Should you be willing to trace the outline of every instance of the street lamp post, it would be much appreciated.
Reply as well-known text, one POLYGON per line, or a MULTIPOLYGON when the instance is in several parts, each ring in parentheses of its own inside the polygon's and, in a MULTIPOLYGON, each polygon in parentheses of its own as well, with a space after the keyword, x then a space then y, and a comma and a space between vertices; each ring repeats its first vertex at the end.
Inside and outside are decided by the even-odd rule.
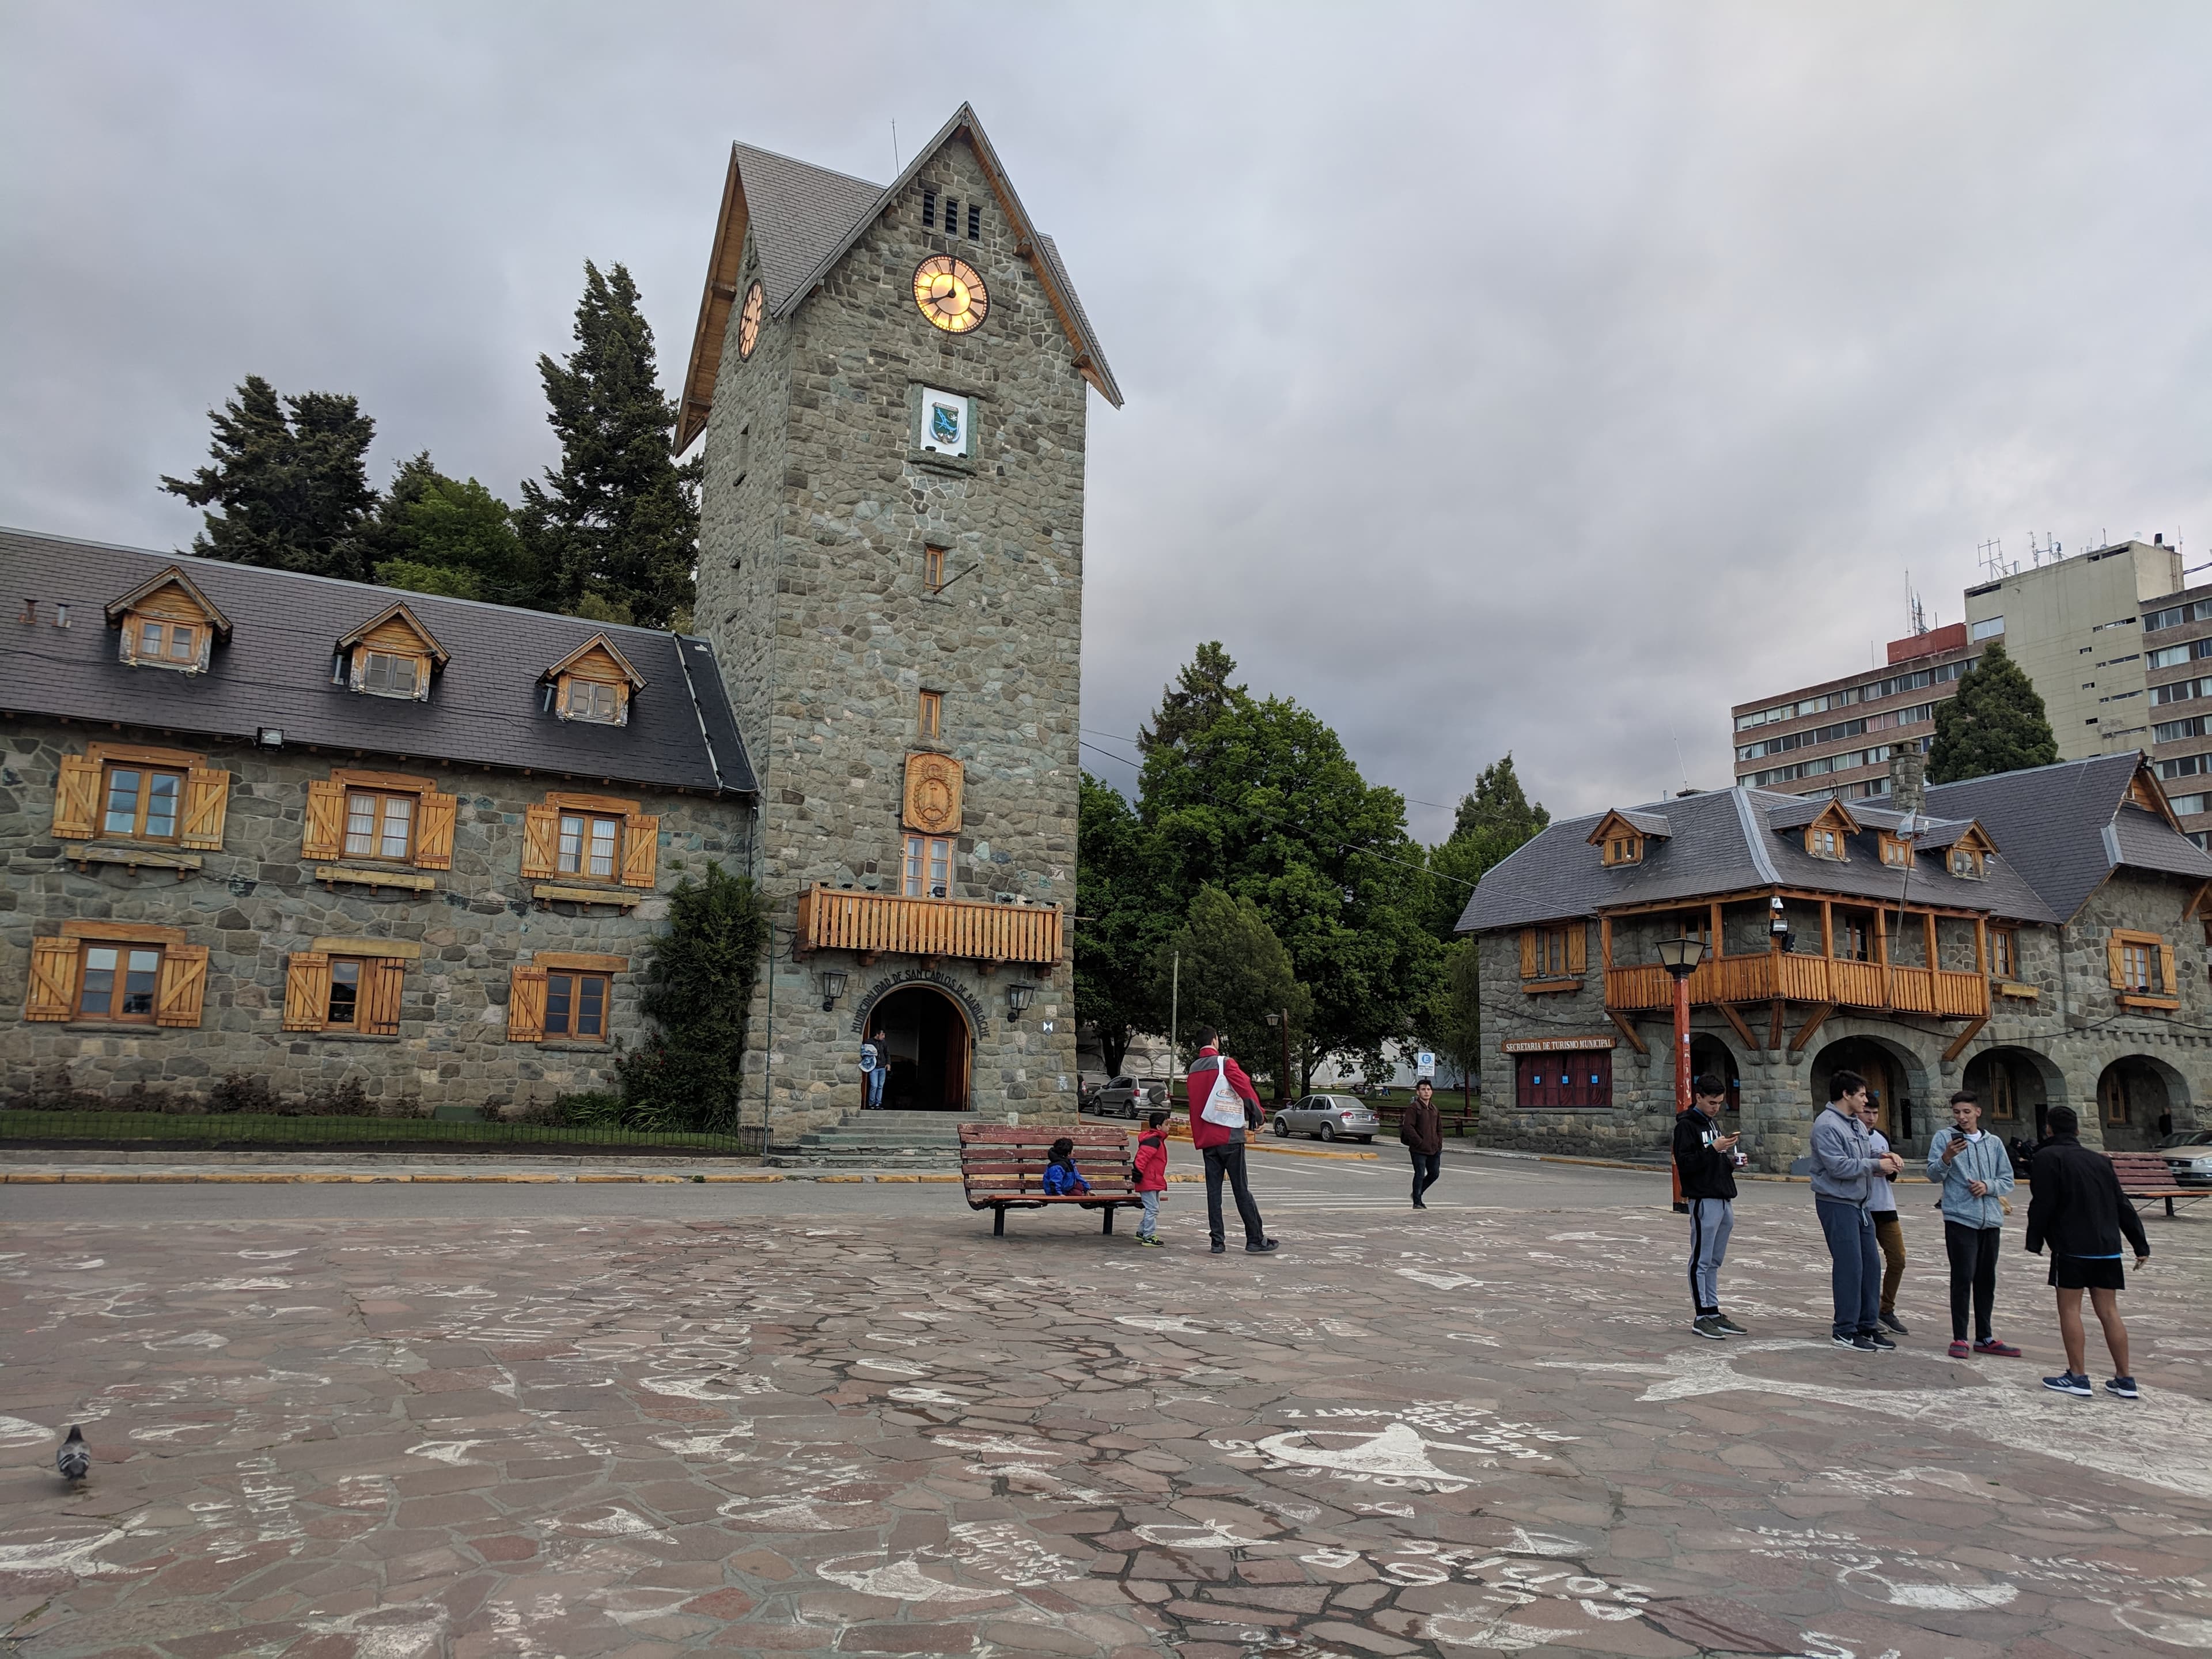
MULTIPOLYGON (((1676 1112, 1678 1115, 1691 1108, 1692 1080, 1691 1054, 1689 979, 1704 961, 1706 948, 1702 940, 1692 936, 1659 940, 1655 946, 1662 963, 1672 979, 1676 1112)), ((1686 1213, 1687 1207, 1681 1193, 1679 1167, 1674 1167, 1670 1158, 1673 1190, 1673 1208, 1678 1212, 1686 1213)))
POLYGON ((1291 1062, 1291 1027, 1286 1011, 1267 1013, 1265 1017, 1267 1025, 1279 1030, 1281 1039, 1281 1064, 1276 1079, 1276 1099, 1279 1103, 1287 1103, 1289 1097, 1287 1091, 1291 1062))

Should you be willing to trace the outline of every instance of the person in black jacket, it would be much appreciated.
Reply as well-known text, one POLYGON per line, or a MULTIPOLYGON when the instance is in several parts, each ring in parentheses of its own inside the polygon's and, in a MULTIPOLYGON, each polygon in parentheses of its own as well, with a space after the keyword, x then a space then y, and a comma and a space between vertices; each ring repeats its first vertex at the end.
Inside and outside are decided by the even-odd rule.
POLYGON ((1724 1133, 1720 1123, 1726 1109, 1726 1087, 1716 1076, 1702 1075, 1692 1083, 1693 1107, 1677 1115, 1672 1151, 1691 1223, 1688 1272, 1694 1307, 1692 1328, 1698 1335, 1716 1340, 1748 1333, 1722 1313, 1718 1304, 1717 1279, 1731 1232, 1738 1134, 1724 1133))
POLYGON ((2081 1293, 2087 1289, 2117 1374, 2104 1385, 2107 1392, 2127 1401, 2140 1397, 2130 1368, 2127 1332, 2118 1313, 2116 1297, 2124 1285, 2122 1234, 2133 1247, 2138 1270, 2148 1261, 2151 1251, 2139 1217, 2121 1189, 2109 1158, 2079 1145, 2077 1115, 2063 1105, 2048 1112, 2049 1140, 2037 1152, 2030 1170, 2031 1198, 2026 1229, 2026 1248, 2034 1254, 2051 1245, 2050 1284, 2056 1288, 2057 1313, 2069 1369, 2060 1376, 2043 1379, 2047 1389, 2091 1398, 2092 1384, 2086 1370, 2086 1337, 2081 1310, 2081 1293))

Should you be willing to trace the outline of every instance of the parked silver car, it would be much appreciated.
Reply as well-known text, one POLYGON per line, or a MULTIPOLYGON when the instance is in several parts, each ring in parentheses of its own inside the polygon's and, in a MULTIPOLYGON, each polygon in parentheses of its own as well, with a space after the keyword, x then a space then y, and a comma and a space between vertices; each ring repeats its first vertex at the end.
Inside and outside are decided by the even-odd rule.
POLYGON ((1138 1119, 1143 1111, 1166 1104, 1166 1088, 1158 1085, 1146 1085, 1134 1077, 1124 1075, 1115 1077, 1096 1090, 1084 1103, 1085 1108, 1099 1115, 1138 1119))
POLYGON ((2212 1131, 2199 1130, 2174 1133, 2160 1141, 2158 1150, 2177 1185, 2212 1187, 2212 1131))
POLYGON ((1326 1141, 1346 1137, 1364 1144, 1370 1143, 1382 1127, 1380 1119, 1364 1102, 1349 1094, 1316 1094, 1279 1109, 1273 1115, 1274 1133, 1280 1137, 1301 1133, 1326 1141))

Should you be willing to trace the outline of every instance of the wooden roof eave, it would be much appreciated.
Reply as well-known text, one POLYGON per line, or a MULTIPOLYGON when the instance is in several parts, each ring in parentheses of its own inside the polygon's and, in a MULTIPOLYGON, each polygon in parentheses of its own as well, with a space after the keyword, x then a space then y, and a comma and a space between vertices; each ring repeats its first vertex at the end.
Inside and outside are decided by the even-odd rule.
POLYGON ((679 456, 704 432, 710 412, 729 316, 738 295, 737 279, 742 270, 743 249, 750 217, 736 151, 733 143, 711 250, 697 322, 684 379, 672 453, 679 456))
POLYGON ((179 567, 173 563, 104 607, 104 617, 108 627, 121 627, 125 613, 163 587, 173 585, 180 588, 190 600, 204 612, 220 642, 227 643, 234 629, 230 620, 179 567))
POLYGON ((343 650, 362 643, 367 635, 389 621, 400 620, 415 634, 438 667, 442 668, 450 661, 450 655, 406 604, 401 601, 390 605, 340 638, 337 648, 343 650))

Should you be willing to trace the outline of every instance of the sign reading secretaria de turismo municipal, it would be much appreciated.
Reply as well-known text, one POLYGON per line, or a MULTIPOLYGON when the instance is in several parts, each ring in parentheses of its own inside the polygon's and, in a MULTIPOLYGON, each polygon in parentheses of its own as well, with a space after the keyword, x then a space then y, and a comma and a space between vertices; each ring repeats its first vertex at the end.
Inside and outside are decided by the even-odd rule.
POLYGON ((1501 1052, 1509 1054, 1610 1049, 1616 1046, 1618 1039, 1613 1036, 1589 1036, 1507 1039, 1500 1043, 1501 1052))

